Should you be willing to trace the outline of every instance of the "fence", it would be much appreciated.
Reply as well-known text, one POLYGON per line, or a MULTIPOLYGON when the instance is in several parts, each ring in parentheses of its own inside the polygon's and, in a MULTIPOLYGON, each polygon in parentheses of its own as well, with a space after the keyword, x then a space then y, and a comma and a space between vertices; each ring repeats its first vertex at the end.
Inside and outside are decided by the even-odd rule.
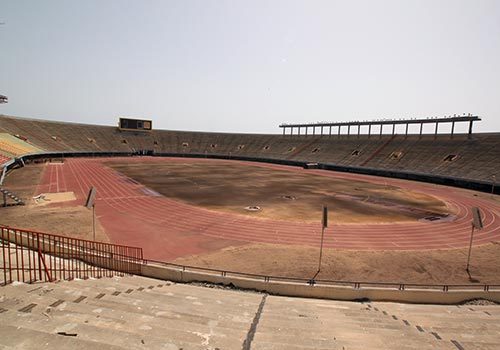
POLYGON ((109 277, 117 275, 122 276, 126 274, 140 274, 141 266, 143 257, 142 248, 91 241, 49 234, 0 226, 1 261, 0 266, 0 282, 5 285, 16 281, 28 283, 39 281, 49 281, 78 279, 109 277))

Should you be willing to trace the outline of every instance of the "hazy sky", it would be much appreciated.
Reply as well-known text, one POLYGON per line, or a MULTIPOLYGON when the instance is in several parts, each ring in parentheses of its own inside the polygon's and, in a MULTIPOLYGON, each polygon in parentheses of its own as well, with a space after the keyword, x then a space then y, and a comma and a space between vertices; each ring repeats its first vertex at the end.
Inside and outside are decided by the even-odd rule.
POLYGON ((187 130, 279 133, 278 125, 283 122, 343 121, 360 119, 441 116, 457 113, 473 113, 485 118, 476 127, 477 131, 500 131, 500 1, 461 0, 441 1, 208 1, 90 1, 12 1, 0 0, 0 87, 0 93, 9 96, 9 103, 0 107, 0 114, 70 121, 115 125, 119 115, 153 119, 155 128, 187 130))

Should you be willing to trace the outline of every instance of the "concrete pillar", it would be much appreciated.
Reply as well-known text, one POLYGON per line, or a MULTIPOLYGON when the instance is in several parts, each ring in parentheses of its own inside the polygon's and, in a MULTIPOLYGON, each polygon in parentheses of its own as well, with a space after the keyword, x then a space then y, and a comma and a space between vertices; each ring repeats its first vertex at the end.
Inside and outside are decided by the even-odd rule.
POLYGON ((283 136, 285 136, 286 127, 283 127, 283 136))
POLYGON ((451 134, 451 138, 453 138, 455 125, 455 124, 454 120, 452 123, 451 134))
POLYGON ((324 127, 322 124, 321 129, 321 136, 323 136, 323 131, 324 127))
POLYGON ((313 128, 313 135, 314 137, 315 133, 316 126, 311 127, 313 128))
POLYGON ((380 138, 382 136, 383 128, 383 124, 380 124, 380 138))
POLYGON ((341 125, 339 125, 338 128, 338 135, 340 138, 341 130, 341 125))
POLYGON ((360 131, 360 127, 362 126, 358 124, 358 133, 357 134, 359 139, 360 131))
POLYGON ((393 124, 392 131, 392 135, 394 135, 395 131, 395 124, 393 124))
POLYGON ((305 129, 305 136, 307 136, 308 132, 308 126, 306 126, 305 129))
POLYGON ((349 123, 348 128, 348 137, 350 134, 350 130, 351 126, 349 123))
POLYGON ((473 123, 472 119, 469 123, 469 125, 468 138, 471 138, 472 131, 473 127, 473 123))
POLYGON ((436 121, 435 130, 435 138, 437 135, 438 131, 438 127, 439 123, 437 122, 436 121))
POLYGON ((408 134, 408 131, 409 125, 407 122, 406 125, 405 138, 408 134))
POLYGON ((421 123, 420 126, 420 137, 421 137, 423 129, 423 123, 421 123))
POLYGON ((369 124, 368 136, 370 139, 371 131, 371 126, 373 125, 369 124))
POLYGON ((300 131, 301 127, 299 125, 298 130, 298 136, 300 136, 300 131))
POLYGON ((332 126, 329 126, 329 136, 331 136, 332 130, 332 126))

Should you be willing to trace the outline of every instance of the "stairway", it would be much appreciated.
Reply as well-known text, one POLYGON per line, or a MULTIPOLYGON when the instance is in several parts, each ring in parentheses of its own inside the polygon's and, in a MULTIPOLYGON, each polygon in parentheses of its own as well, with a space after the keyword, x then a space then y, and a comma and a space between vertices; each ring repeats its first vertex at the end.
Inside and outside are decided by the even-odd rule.
POLYGON ((0 188, 0 192, 3 196, 3 205, 4 207, 8 206, 7 202, 7 198, 13 199, 12 200, 16 203, 13 205, 25 205, 25 203, 15 194, 6 189, 2 188, 0 188))

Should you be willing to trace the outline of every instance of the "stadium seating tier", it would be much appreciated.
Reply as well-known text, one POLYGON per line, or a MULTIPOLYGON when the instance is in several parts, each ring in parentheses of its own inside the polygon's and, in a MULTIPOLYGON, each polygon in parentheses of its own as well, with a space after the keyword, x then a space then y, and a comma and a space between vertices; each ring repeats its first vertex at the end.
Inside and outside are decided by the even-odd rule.
MULTIPOLYGON (((0 116, 0 133, 15 135, 34 148, 29 151, 123 151, 154 150, 155 152, 218 155, 230 155, 326 163, 331 164, 413 172, 491 182, 493 175, 500 173, 500 164, 498 154, 500 147, 500 133, 485 133, 473 134, 470 138, 465 134, 455 134, 452 138, 449 134, 429 135, 350 135, 314 136, 222 133, 156 130, 149 132, 122 131, 115 127, 48 121, 4 116, 0 116)), ((24 150, 3 147, 0 139, 0 155, 9 158, 21 154, 24 150)))

